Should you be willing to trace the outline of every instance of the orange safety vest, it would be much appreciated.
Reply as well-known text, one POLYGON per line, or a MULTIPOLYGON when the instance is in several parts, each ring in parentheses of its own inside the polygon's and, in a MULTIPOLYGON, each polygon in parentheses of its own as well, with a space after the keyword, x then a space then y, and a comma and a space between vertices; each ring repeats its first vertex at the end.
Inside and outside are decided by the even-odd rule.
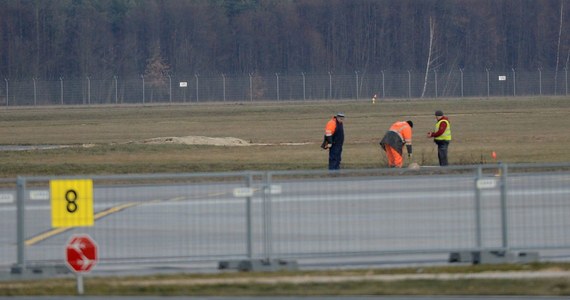
POLYGON ((389 129, 389 131, 392 131, 398 134, 402 140, 405 144, 411 145, 412 141, 412 129, 408 123, 404 121, 398 121, 393 124, 389 129))
POLYGON ((332 136, 336 130, 336 119, 334 116, 332 119, 328 121, 325 127, 325 136, 332 136))

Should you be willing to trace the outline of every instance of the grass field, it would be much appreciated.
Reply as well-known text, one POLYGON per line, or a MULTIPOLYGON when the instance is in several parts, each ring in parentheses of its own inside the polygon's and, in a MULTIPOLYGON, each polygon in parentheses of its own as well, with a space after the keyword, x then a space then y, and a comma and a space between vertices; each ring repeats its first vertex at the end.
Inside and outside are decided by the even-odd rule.
POLYGON ((73 147, 46 150, 0 151, 1 177, 14 177, 20 175, 109 174, 169 172, 198 172, 248 170, 324 169, 327 165, 328 153, 320 149, 325 123, 336 111, 346 113, 345 128, 346 137, 343 155, 343 168, 381 168, 386 166, 384 155, 377 144, 393 121, 410 119, 414 121, 414 160, 422 165, 437 165, 436 146, 425 135, 435 124, 434 111, 441 108, 452 122, 453 139, 450 149, 450 164, 494 163, 490 153, 495 150, 499 161, 510 163, 570 162, 570 98, 564 97, 539 98, 465 99, 380 101, 375 104, 365 101, 328 101, 297 103, 247 103, 126 106, 83 106, 6 108, 0 109, 0 145, 69 145, 73 147), (262 145, 242 146, 219 146, 137 143, 146 139, 161 137, 181 137, 186 136, 234 137, 262 145))
MULTIPOLYGON (((418 268, 346 270, 260 273, 186 274, 126 277, 85 277, 85 295, 173 296, 290 296, 321 296, 359 295, 363 296, 382 295, 508 295, 512 296, 521 295, 564 296, 570 295, 570 281, 567 276, 570 266, 566 263, 538 263, 534 264, 483 265, 418 268), (497 278, 498 274, 508 274, 507 278, 497 278)), ((71 275, 66 278, 54 278, 43 280, 0 282, 0 296, 37 295, 76 295, 76 281, 71 275)))
MULTIPOLYGON (((206 104, 129 106, 83 106, 7 108, 0 109, 0 145, 64 145, 72 147, 46 150, 0 151, 0 177, 11 178, 21 175, 55 175, 175 172, 199 172, 245 170, 325 169, 327 165, 327 152, 320 149, 325 123, 337 110, 346 113, 345 128, 346 138, 343 156, 343 168, 381 168, 386 166, 385 158, 377 143, 394 120, 414 120, 414 160, 423 165, 435 165, 437 161, 435 144, 424 136, 435 125, 434 111, 441 108, 452 121, 453 141, 450 147, 450 163, 455 164, 493 163, 490 152, 495 151, 500 161, 509 163, 530 162, 570 162, 570 98, 554 97, 550 98, 452 99, 439 100, 389 101, 377 103, 348 101, 295 103, 206 104), (235 137, 260 145, 244 146, 219 146, 137 143, 150 138, 186 136, 235 137)), ((443 295, 570 295, 570 283, 567 278, 547 279, 510 279, 408 280, 393 282, 362 281, 350 282, 333 282, 279 283, 279 276, 295 276, 303 278, 330 276, 353 276, 340 272, 332 274, 313 273, 285 274, 221 274, 222 279, 278 276, 275 284, 229 283, 209 284, 186 284, 195 280, 209 280, 212 275, 188 276, 184 275, 151 277, 146 279, 153 284, 140 285, 141 278, 86 278, 86 294, 112 295, 310 295, 342 295, 436 294, 443 295)), ((0 295, 70 295, 75 293, 74 278, 0 283, 0 295)), ((500 267, 502 271, 520 271, 537 266, 470 266, 457 269, 433 270, 441 273, 490 271, 500 267)), ((395 273, 399 270, 364 270, 365 274, 382 272, 395 273)), ((551 269, 552 265, 545 264, 536 268, 551 269)), ((562 264, 563 270, 570 270, 569 266, 562 264)), ((419 270, 407 270, 402 272, 415 273, 419 270)))

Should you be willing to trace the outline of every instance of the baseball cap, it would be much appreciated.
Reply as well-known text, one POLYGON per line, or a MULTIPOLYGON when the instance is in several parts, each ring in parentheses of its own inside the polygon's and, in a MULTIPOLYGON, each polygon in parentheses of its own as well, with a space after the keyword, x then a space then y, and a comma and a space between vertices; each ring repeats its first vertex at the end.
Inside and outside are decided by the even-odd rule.
POLYGON ((436 110, 435 112, 435 116, 443 116, 444 115, 442 110, 436 110))
POLYGON ((344 113, 340 112, 339 111, 336 115, 337 117, 341 117, 344 118, 345 117, 344 113))

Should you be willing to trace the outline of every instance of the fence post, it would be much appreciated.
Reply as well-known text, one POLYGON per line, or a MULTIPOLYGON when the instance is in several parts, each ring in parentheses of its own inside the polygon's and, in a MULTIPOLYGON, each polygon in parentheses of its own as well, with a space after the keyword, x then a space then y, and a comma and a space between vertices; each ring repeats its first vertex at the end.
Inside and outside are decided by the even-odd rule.
POLYGON ((507 216, 508 218, 507 209, 507 173, 508 169, 506 164, 499 163, 501 170, 501 184, 500 188, 501 200, 501 217, 502 239, 502 248, 506 250, 509 246, 508 241, 508 221, 507 216))
POLYGON ((118 76, 114 75, 115 91, 115 104, 119 103, 118 102, 118 82, 117 77, 118 76))
POLYGON ((199 102, 199 82, 198 75, 196 72, 195 75, 194 74, 196 81, 196 102, 199 102))
POLYGON ((490 95, 490 80, 489 69, 487 68, 485 68, 487 77, 487 96, 489 99, 490 95))
POLYGON ((356 100, 360 99, 359 98, 358 83, 359 79, 358 81, 358 71, 355 71, 356 77, 356 100))
POLYGON ((306 98, 306 87, 305 76, 304 72, 301 72, 303 80, 303 99, 305 102, 306 98))
POLYGON ((249 73, 249 79, 250 87, 249 85, 250 91, 250 102, 254 101, 253 100, 253 82, 252 75, 253 74, 249 73))
POLYGON ((88 83, 87 88, 87 100, 89 106, 91 103, 90 98, 91 90, 90 77, 88 76, 86 76, 87 82, 88 83))
POLYGON ((383 70, 381 70, 382 78, 382 97, 384 100, 385 96, 385 75, 383 70))
POLYGON ((460 68, 461 78, 460 77, 461 81, 461 98, 465 97, 464 96, 464 75, 463 68, 460 68))
POLYGON ((34 96, 34 106, 38 105, 37 104, 37 89, 36 78, 33 78, 33 82, 34 96))
POLYGON ((276 77, 276 87, 277 101, 281 100, 280 99, 280 95, 279 78, 279 74, 277 73, 275 73, 276 77))
POLYGON ((566 67, 564 67, 564 95, 568 96, 568 68, 566 67))
POLYGON ((482 245, 482 241, 481 218, 481 192, 478 186, 478 181, 481 179, 482 175, 482 167, 478 165, 477 172, 475 182, 475 219, 476 241, 476 245, 478 249, 481 249, 482 245))
POLYGON ((268 261, 270 261, 272 254, 272 218, 271 197, 270 193, 271 181, 271 173, 267 172, 265 174, 265 181, 263 187, 262 195, 263 227, 263 234, 264 242, 263 240, 264 258, 268 261))
POLYGON ((17 192, 16 196, 17 200, 17 262, 15 267, 17 272, 24 273, 26 264, 25 257, 25 206, 24 204, 26 184, 26 180, 22 177, 18 177, 16 182, 17 186, 17 192))
POLYGON ((172 81, 171 76, 172 75, 168 74, 169 82, 169 103, 172 103, 172 81))
POLYGON ((411 74, 410 70, 406 71, 408 72, 408 98, 411 99, 411 74))
POLYGON ((437 78, 437 72, 434 68, 433 72, 434 70, 434 75, 435 91, 435 97, 437 100, 438 95, 438 91, 437 78))
POLYGON ((223 102, 227 101, 226 100, 226 79, 224 74, 223 73, 221 74, 222 78, 223 94, 223 102))
POLYGON ((5 79, 6 87, 6 106, 8 106, 9 98, 9 84, 7 79, 5 77, 4 81, 5 79))
MULTIPOLYGON (((247 257, 250 259, 254 258, 253 257, 253 247, 252 245, 253 241, 252 234, 253 236, 252 223, 252 201, 251 197, 246 197, 246 238, 247 244, 246 243, 247 250, 246 248, 247 257)), ((251 188, 252 182, 252 175, 251 173, 247 175, 246 180, 246 187, 251 188)))
POLYGON ((64 93, 63 81, 63 77, 59 77, 60 83, 60 89, 61 101, 61 105, 65 104, 64 103, 64 95, 63 91, 64 93))
POLYGON ((330 71, 328 72, 329 76, 329 99, 332 99, 332 75, 330 71))
POLYGON ((512 68, 513 78, 513 96, 516 96, 516 75, 515 70, 516 69, 512 68))
MULTIPOLYGON (((539 95, 542 96, 542 82, 541 69, 539 66, 538 70, 539 74, 539 95)), ((555 92, 556 94, 556 91, 555 92)))
POLYGON ((144 74, 139 75, 141 76, 142 82, 142 103, 145 104, 145 81, 144 74))

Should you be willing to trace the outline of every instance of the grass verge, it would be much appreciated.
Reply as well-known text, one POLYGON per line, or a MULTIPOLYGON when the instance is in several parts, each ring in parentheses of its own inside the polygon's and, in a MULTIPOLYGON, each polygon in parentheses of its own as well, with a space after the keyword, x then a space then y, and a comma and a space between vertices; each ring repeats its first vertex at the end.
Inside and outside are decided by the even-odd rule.
MULTIPOLYGON (((520 265, 488 265, 415 268, 353 270, 297 272, 254 273, 230 273, 197 275, 193 274, 123 277, 85 277, 85 294, 90 295, 131 295, 146 296, 150 295, 173 296, 300 296, 323 295, 512 295, 570 296, 570 279, 567 275, 570 270, 570 263, 536 263, 520 265), (508 278, 492 278, 494 274, 507 272, 512 275, 508 278), (541 274, 554 273, 560 274, 560 277, 541 277, 541 274), (390 278, 397 275, 410 276, 409 279, 390 278), (518 279, 516 275, 524 273, 532 277, 522 276, 518 279), (417 274, 426 275, 419 279, 413 279, 417 274), (480 278, 468 278, 475 273, 480 278)), ((5 296, 28 295, 72 295, 76 293, 76 283, 74 278, 62 278, 58 279, 13 282, 0 282, 0 295, 5 296)))

